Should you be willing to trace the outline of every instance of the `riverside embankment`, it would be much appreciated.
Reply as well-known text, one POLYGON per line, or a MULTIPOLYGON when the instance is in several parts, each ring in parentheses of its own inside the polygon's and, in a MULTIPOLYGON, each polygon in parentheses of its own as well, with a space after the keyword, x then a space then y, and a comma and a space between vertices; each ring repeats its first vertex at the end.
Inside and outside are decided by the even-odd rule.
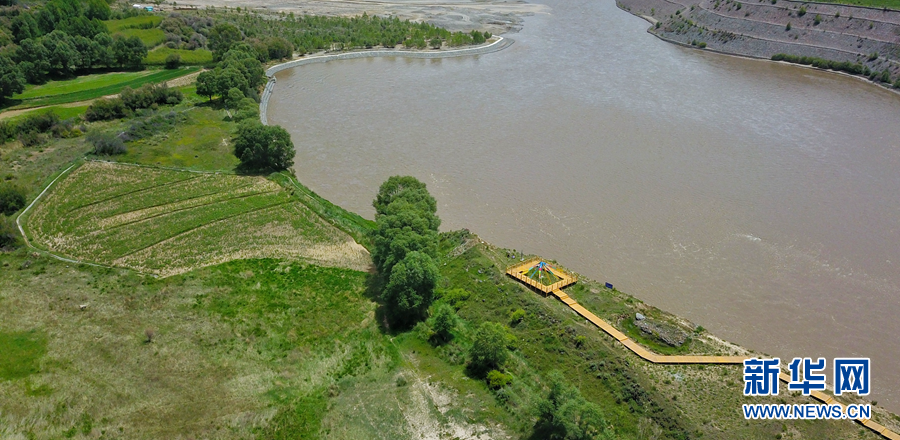
POLYGON ((269 101, 276 84, 275 76, 278 72, 310 64, 341 60, 380 57, 400 57, 422 59, 435 59, 486 54, 505 49, 514 43, 513 39, 496 36, 489 41, 482 45, 457 49, 424 51, 420 50, 400 50, 392 49, 351 51, 336 54, 316 55, 293 60, 273 66, 266 70, 266 75, 269 79, 263 91, 260 101, 260 119, 263 124, 268 124, 267 110, 269 101))
POLYGON ((880 82, 880 75, 885 71, 889 72, 890 80, 883 85, 890 86, 900 79, 900 11, 843 5, 788 0, 762 1, 714 0, 618 0, 618 7, 656 23, 648 31, 666 41, 691 46, 700 46, 722 53, 768 59, 778 53, 836 61, 862 64, 872 72, 873 79, 880 82))

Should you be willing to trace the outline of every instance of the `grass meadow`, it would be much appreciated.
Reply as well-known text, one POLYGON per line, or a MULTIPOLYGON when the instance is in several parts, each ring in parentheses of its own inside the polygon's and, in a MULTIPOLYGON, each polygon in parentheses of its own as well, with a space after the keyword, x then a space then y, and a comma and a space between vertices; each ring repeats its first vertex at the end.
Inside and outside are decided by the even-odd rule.
POLYGON ((30 212, 26 223, 34 244, 76 259, 129 268, 162 276, 169 276, 232 260, 268 257, 302 259, 326 266, 337 266, 365 270, 368 266, 368 253, 340 230, 326 223, 279 185, 262 177, 178 171, 88 161, 60 180, 30 212))
POLYGON ((209 50, 203 49, 190 50, 184 49, 173 49, 166 47, 160 47, 148 52, 147 56, 144 60, 144 64, 149 65, 164 65, 166 61, 166 57, 172 54, 178 54, 181 59, 181 64, 186 65, 206 65, 212 63, 213 59, 213 55, 209 50))
POLYGON ((199 68, 193 67, 167 70, 150 70, 135 72, 121 72, 87 75, 67 80, 53 81, 40 85, 29 85, 22 93, 7 100, 8 108, 15 109, 64 104, 94 99, 119 93, 125 87, 137 88, 145 84, 164 82, 196 72, 199 68))
MULTIPOLYGON (((0 380, 0 437, 49 438, 124 438, 409 439, 546 438, 533 431, 537 403, 544 397, 547 371, 558 370, 588 399, 602 405, 603 414, 620 439, 698 438, 878 438, 848 421, 815 422, 745 421, 739 412, 742 386, 739 367, 661 366, 647 364, 572 313, 564 304, 528 289, 503 274, 510 251, 483 244, 465 234, 443 234, 441 298, 454 306, 461 319, 448 343, 434 344, 425 324, 402 334, 385 328, 374 293, 379 281, 365 272, 280 259, 236 260, 161 279, 145 278, 129 270, 97 268, 60 262, 24 250, 0 254, 0 346, 18 358, 13 374, 0 369, 6 380, 0 380), (483 321, 499 322, 509 328, 511 356, 505 367, 513 382, 497 391, 466 371, 465 360, 476 326, 483 321), (510 322, 510 311, 525 310, 524 319, 510 322)), ((585 290, 579 294, 601 297, 625 313, 645 309, 639 301, 583 278, 585 290)), ((787 395, 782 398, 754 398, 753 403, 809 403, 804 398, 787 395)), ((713 343, 696 345, 696 352, 720 350, 713 343)))
MULTIPOLYGON (((234 155, 231 142, 233 123, 226 119, 225 113, 206 106, 198 106, 182 113, 188 118, 185 122, 177 124, 173 130, 160 136, 129 142, 128 153, 115 158, 119 161, 209 171, 232 171, 240 162, 234 155)), ((193 89, 187 91, 187 98, 193 89)))
POLYGON ((149 29, 157 27, 162 21, 163 17, 156 15, 150 15, 148 14, 116 20, 111 20, 103 21, 110 33, 115 33, 127 29, 149 29))

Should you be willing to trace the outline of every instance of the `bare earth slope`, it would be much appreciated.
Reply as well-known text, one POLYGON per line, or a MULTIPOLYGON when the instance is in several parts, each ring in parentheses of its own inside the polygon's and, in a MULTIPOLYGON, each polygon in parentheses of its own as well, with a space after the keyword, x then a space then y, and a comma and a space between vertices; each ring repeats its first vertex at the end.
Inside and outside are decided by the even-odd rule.
POLYGON ((650 28, 650 32, 669 41, 682 44, 705 43, 707 48, 726 53, 767 59, 778 53, 865 64, 874 72, 890 71, 893 81, 900 76, 900 11, 840 5, 783 0, 748 1, 726 0, 618 0, 619 7, 659 25, 650 28))

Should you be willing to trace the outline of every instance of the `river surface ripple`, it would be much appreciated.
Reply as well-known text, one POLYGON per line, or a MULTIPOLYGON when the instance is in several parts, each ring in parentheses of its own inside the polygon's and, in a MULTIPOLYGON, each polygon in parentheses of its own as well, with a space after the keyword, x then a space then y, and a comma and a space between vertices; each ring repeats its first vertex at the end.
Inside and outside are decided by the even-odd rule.
POLYGON ((798 67, 718 55, 671 45, 645 33, 648 23, 616 8, 612 0, 547 0, 552 12, 528 18, 512 47, 498 53, 464 58, 429 60, 398 58, 363 59, 316 64, 281 72, 269 108, 269 120, 290 130, 297 148, 296 171, 301 181, 334 203, 372 218, 371 202, 380 183, 394 174, 410 174, 424 180, 438 200, 444 230, 467 227, 492 243, 559 260, 561 264, 698 323, 719 336, 787 361, 796 356, 827 357, 830 384, 832 357, 864 356, 873 358, 873 398, 896 412, 900 406, 900 96, 858 80, 798 67))

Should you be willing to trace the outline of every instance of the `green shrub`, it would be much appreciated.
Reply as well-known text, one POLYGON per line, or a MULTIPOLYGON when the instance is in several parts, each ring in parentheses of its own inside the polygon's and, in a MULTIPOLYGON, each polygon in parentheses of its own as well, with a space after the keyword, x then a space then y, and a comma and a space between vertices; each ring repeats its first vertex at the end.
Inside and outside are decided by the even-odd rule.
POLYGON ((111 155, 124 154, 126 150, 123 140, 114 134, 94 131, 96 132, 89 132, 85 140, 93 146, 93 153, 99 155, 111 155))
POLYGON ((820 15, 818 13, 814 18, 814 25, 818 25, 821 23, 822 19, 820 15))
POLYGON ((445 303, 439 303, 434 308, 430 321, 430 325, 435 334, 435 336, 439 342, 449 341, 452 337, 452 332, 455 328, 458 322, 458 318, 452 306, 445 303))
POLYGON ((0 214, 0 248, 11 248, 19 246, 21 243, 19 239, 18 230, 12 217, 8 217, 0 214))
POLYGON ((87 109, 85 113, 85 119, 88 121, 96 121, 109 120, 123 118, 129 115, 130 111, 121 98, 111 98, 109 99, 99 99, 93 102, 87 109))
POLYGON ((785 28, 786 31, 790 31, 792 27, 792 26, 791 22, 788 22, 785 28))
POLYGON ((165 63, 165 67, 168 69, 175 69, 181 66, 181 58, 180 54, 176 53, 171 53, 166 56, 165 63))
POLYGON ((526 314, 526 312, 521 308, 514 311, 510 314, 510 321, 511 325, 515 325, 521 322, 525 318, 526 314))
POLYGON ((802 17, 803 16, 807 13, 807 9, 806 6, 801 6, 798 11, 797 13, 798 17, 802 17))
POLYGON ((891 75, 889 71, 887 70, 883 70, 878 78, 878 80, 881 82, 890 84, 891 80, 891 75))
POLYGON ((500 367, 505 362, 508 357, 507 341, 507 331, 501 324, 490 322, 483 322, 476 332, 473 343, 469 353, 470 361, 469 366, 473 372, 479 373, 500 367))
POLYGON ((24 207, 26 200, 26 193, 22 188, 12 183, 6 182, 0 182, 0 214, 7 215, 11 215, 24 207))
POLYGON ((510 375, 497 370, 492 370, 487 373, 486 379, 488 386, 492 389, 496 390, 504 387, 508 385, 512 381, 513 377, 510 375))
POLYGON ((462 303, 469 299, 472 293, 464 289, 459 288, 455 288, 450 290, 436 292, 438 293, 438 297, 441 301, 445 302, 456 309, 460 308, 462 303))
POLYGON ((183 95, 180 90, 176 89, 170 88, 163 82, 158 84, 147 84, 137 89, 133 89, 126 87, 120 92, 120 98, 125 106, 133 110, 149 108, 154 104, 161 105, 174 105, 180 103, 183 99, 183 95))

